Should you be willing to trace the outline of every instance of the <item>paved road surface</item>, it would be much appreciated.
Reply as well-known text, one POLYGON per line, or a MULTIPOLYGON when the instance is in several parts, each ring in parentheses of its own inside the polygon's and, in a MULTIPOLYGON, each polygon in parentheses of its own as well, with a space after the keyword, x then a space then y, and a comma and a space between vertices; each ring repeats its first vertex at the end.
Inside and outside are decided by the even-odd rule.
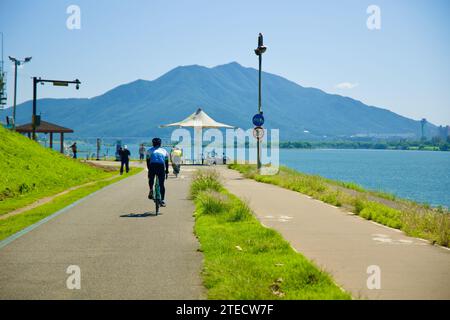
POLYGON ((337 283, 352 293, 355 298, 382 299, 450 299, 450 250, 430 245, 422 240, 406 236, 397 230, 384 227, 347 213, 337 208, 312 199, 304 195, 275 186, 245 179, 238 173, 221 167, 220 172, 225 178, 226 187, 233 193, 247 200, 261 222, 265 225, 278 231, 300 252, 333 275, 337 283), (380 266, 381 275, 381 289, 368 290, 366 282, 369 276, 366 269, 372 265, 380 266))
MULTIPOLYGON (((189 177, 182 179, 168 178, 168 208, 162 208, 162 215, 157 217, 153 216, 154 204, 146 198, 147 194, 146 172, 142 172, 99 191, 93 196, 0 249, 0 299, 197 299, 205 297, 200 277, 202 257, 197 251, 198 243, 193 234, 193 204, 187 197, 189 177), (69 290, 66 286, 66 270, 69 265, 78 265, 81 270, 81 290, 69 290)), ((184 169, 184 176, 189 173, 184 169)))

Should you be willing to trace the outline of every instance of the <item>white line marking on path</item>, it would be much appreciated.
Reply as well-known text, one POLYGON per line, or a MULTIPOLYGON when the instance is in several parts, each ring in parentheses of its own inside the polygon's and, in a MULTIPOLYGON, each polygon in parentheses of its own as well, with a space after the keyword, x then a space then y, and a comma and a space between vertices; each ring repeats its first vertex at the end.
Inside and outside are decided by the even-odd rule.
POLYGON ((80 203, 94 196, 99 192, 108 188, 120 182, 126 180, 124 179, 111 184, 92 193, 78 200, 47 217, 43 219, 12 235, 6 238, 0 242, 0 249, 4 248, 7 245, 38 227, 49 221, 66 212, 80 203))

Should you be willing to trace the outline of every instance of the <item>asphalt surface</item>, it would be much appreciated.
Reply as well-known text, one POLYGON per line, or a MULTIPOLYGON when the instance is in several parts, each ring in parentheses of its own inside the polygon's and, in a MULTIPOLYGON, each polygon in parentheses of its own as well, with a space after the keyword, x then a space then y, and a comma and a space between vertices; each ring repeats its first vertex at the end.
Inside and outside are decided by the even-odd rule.
POLYGON ((247 200, 258 218, 263 224, 276 230, 296 249, 323 269, 329 272, 340 286, 352 293, 354 298, 363 299, 450 299, 450 251, 445 248, 430 245, 427 241, 406 236, 402 232, 376 224, 332 206, 293 191, 243 178, 238 172, 221 167, 221 172, 228 190, 243 199, 247 200), (369 288, 367 283, 370 276, 369 288))
POLYGON ((205 294, 200 277, 203 256, 197 251, 198 243, 193 233, 194 219, 192 215, 194 210, 193 202, 187 199, 189 184, 189 173, 187 168, 179 178, 169 177, 167 184, 167 207, 161 209, 161 215, 154 216, 154 203, 147 199, 148 189, 145 171, 141 173, 104 188, 60 215, 29 232, 0 249, 0 299, 203 299, 205 294), (81 289, 68 289, 66 281, 72 275, 65 272, 70 265, 77 265, 80 269, 81 289))

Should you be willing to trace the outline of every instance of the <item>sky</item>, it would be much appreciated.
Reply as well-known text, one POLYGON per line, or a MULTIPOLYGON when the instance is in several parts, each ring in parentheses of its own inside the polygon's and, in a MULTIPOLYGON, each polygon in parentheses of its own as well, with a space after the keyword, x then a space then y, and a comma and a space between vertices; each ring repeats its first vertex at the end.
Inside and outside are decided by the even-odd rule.
POLYGON ((0 0, 0 30, 4 36, 4 65, 7 72, 8 105, 12 105, 14 66, 7 60, 9 55, 19 58, 32 56, 32 61, 18 69, 18 103, 32 99, 32 76, 66 80, 80 79, 82 83, 79 91, 72 87, 55 87, 47 85, 38 88, 38 98, 95 97, 119 85, 139 79, 153 80, 177 66, 197 64, 211 67, 235 61, 247 67, 258 68, 257 59, 253 51, 257 44, 257 34, 262 31, 267 50, 263 58, 263 70, 282 76, 303 86, 319 88, 327 92, 351 97, 370 105, 381 107, 414 119, 425 118, 437 125, 450 125, 450 0, 343 0, 277 1, 229 0, 225 1, 203 0, 128 0, 124 1, 114 0, 0 0), (66 22, 71 17, 66 8, 76 4, 80 10, 80 28, 69 29, 66 22), (372 12, 366 12, 371 4, 379 7, 379 28, 369 30, 367 20, 372 21, 372 12))

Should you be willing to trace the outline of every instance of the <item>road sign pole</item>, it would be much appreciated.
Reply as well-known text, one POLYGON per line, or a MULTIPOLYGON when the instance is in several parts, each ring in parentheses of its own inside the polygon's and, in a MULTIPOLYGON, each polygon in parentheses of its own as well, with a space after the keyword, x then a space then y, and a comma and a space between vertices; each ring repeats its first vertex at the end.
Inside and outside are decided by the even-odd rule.
MULTIPOLYGON (((259 54, 259 78, 258 97, 258 113, 260 114, 262 113, 261 98, 261 79, 262 59, 262 54, 259 54)), ((261 164, 261 144, 260 139, 257 139, 257 169, 260 170, 262 165, 261 164)))

